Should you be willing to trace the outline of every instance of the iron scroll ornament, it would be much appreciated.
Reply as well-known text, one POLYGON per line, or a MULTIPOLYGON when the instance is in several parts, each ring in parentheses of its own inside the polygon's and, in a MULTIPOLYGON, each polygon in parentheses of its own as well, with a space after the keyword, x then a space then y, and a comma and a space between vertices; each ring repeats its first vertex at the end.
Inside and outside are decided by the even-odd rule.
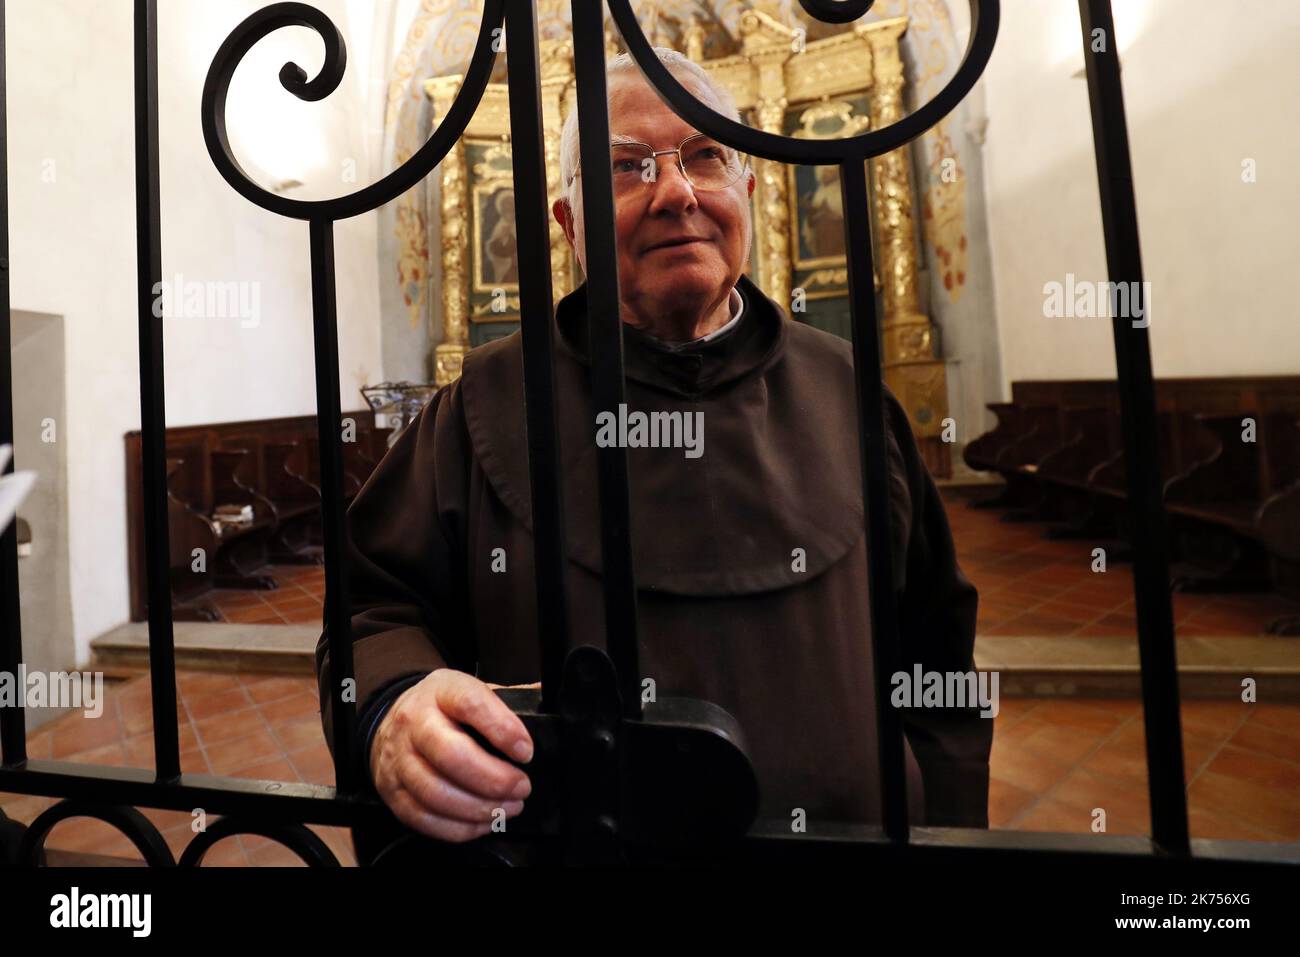
POLYGON ((227 816, 213 823, 191 840, 176 865, 183 868, 196 868, 202 866, 205 855, 221 840, 239 835, 258 836, 272 840, 294 853, 308 867, 339 867, 340 863, 331 850, 317 834, 301 823, 269 824, 227 816))
POLYGON ((176 863, 168 844, 152 821, 134 807, 118 805, 106 805, 70 799, 65 799, 46 809, 30 825, 21 842, 17 859, 24 866, 37 866, 41 863, 46 841, 54 827, 63 821, 75 818, 90 818, 109 824, 129 839, 141 855, 146 864, 152 867, 174 867, 176 863))
MULTIPOLYGON (((887 127, 844 138, 822 139, 797 139, 760 130, 721 115, 688 91, 656 56, 631 7, 630 0, 606 0, 630 54, 662 100, 693 127, 742 152, 786 164, 824 165, 881 156, 921 136, 949 114, 973 88, 990 59, 998 30, 1000 14, 999 0, 970 0, 971 28, 967 48, 956 72, 944 88, 919 109, 887 127)), ((824 22, 849 23, 869 11, 875 0, 798 0, 806 12, 824 22)))
POLYGON ((281 86, 300 99, 314 103, 330 95, 340 85, 346 69, 346 50, 342 35, 326 14, 306 4, 295 2, 274 3, 250 15, 232 31, 215 55, 206 78, 201 100, 202 125, 205 142, 214 165, 232 188, 259 207, 286 217, 310 221, 336 221, 369 212, 395 199, 429 174, 459 140, 486 90, 503 36, 504 0, 485 0, 484 11, 474 49, 461 89, 450 109, 426 142, 410 159, 377 181, 350 194, 326 200, 296 200, 277 195, 259 186, 241 167, 230 146, 226 125, 226 101, 230 83, 239 63, 255 44, 277 29, 299 25, 316 31, 325 46, 324 62, 317 76, 309 80, 304 70, 293 62, 285 63, 279 74, 281 86))
POLYGON ((298 823, 268 824, 224 816, 197 834, 186 847, 178 861, 154 823, 135 807, 97 804, 78 800, 64 800, 45 810, 28 828, 21 843, 17 859, 22 864, 36 866, 41 863, 46 841, 57 823, 76 818, 90 818, 109 824, 129 839, 148 866, 157 868, 198 867, 213 845, 225 838, 241 834, 263 836, 287 848, 310 867, 338 867, 340 862, 320 837, 304 825, 298 823))

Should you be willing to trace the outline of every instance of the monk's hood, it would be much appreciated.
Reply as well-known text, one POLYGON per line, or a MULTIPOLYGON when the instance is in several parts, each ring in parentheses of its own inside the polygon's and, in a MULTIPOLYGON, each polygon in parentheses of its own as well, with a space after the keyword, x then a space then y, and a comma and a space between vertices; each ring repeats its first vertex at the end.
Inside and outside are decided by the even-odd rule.
MULTIPOLYGON (((744 300, 744 315, 735 328, 713 341, 676 352, 625 326, 626 413, 681 413, 702 426, 702 454, 688 458, 685 448, 628 448, 632 551, 638 588, 681 595, 726 596, 782 589, 806 583, 838 562, 864 534, 852 359, 849 343, 791 320, 746 277, 736 285, 744 300)), ((602 569, 597 478, 597 416, 591 405, 585 342, 585 286, 560 301, 557 311, 556 381, 567 555, 598 575, 602 569)), ((465 358, 460 386, 473 450, 498 498, 532 532, 520 333, 472 350, 465 358)), ((906 485, 898 470, 891 470, 891 482, 906 485)))

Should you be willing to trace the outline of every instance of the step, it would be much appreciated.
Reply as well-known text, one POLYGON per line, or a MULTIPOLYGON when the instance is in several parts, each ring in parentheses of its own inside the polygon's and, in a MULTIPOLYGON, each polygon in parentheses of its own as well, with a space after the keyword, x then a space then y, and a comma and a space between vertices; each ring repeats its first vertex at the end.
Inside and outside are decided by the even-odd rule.
MULTIPOLYGON (((321 626, 309 624, 254 624, 191 622, 173 622, 176 665, 178 669, 238 672, 268 672, 305 675, 315 675, 315 648, 321 634, 321 626)), ((117 627, 91 642, 96 667, 105 670, 139 671, 148 669, 148 622, 133 622, 117 627)))
MULTIPOLYGON (((1141 696, 1141 683, 1137 638, 1058 636, 985 636, 977 638, 975 654, 977 669, 999 671, 999 693, 1010 696, 1141 696)), ((1197 637, 1177 638, 1176 648, 1180 694, 1192 698, 1241 698, 1243 678, 1255 678, 1257 700, 1275 702, 1300 702, 1300 641, 1274 636, 1197 637)))

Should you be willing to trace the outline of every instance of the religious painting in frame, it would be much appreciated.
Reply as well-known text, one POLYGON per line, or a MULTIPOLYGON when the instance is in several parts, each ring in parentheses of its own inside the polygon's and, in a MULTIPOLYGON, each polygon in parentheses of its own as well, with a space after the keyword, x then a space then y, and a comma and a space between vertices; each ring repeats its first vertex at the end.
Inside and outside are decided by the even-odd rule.
MULTIPOLYGON (((838 171, 834 165, 815 166, 791 165, 788 169, 788 190, 792 288, 804 289, 807 300, 847 297, 847 267, 844 242, 845 214, 838 171)), ((859 95, 794 105, 785 110, 785 135, 804 138, 841 138, 865 132, 870 128, 869 110, 866 95, 859 95)), ((871 210, 862 210, 856 215, 871 215, 871 210)), ((872 180, 868 174, 869 194, 872 180)))
POLYGON ((469 319, 475 323, 517 322, 519 318, 518 262, 513 178, 509 145, 501 141, 485 142, 466 140, 466 167, 469 171, 470 281, 469 319))

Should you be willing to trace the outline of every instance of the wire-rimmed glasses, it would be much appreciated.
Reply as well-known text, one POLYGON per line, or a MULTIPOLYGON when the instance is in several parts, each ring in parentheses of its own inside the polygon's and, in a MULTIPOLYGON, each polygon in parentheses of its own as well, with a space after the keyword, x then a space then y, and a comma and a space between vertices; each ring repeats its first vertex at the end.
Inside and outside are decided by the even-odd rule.
MULTIPOLYGON (((614 192, 619 195, 635 192, 656 181, 658 174, 658 156, 676 154, 679 168, 686 180, 697 190, 715 191, 731 187, 741 178, 748 166, 746 156, 702 132, 686 137, 675 149, 655 150, 649 144, 628 140, 616 140, 611 145, 611 170, 614 192)), ((580 163, 574 174, 575 179, 581 172, 580 163)))

